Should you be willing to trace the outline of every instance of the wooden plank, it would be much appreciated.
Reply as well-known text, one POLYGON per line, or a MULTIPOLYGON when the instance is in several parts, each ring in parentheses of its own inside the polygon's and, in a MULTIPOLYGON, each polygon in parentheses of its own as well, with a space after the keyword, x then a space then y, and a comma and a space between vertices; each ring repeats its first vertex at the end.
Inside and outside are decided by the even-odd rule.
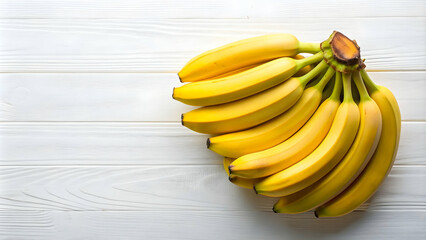
POLYGON ((281 18, 285 17, 298 18, 313 17, 317 18, 326 17, 373 17, 384 16, 388 17, 423 16, 426 8, 424 1, 416 0, 404 1, 380 0, 376 1, 360 0, 342 1, 336 2, 323 0, 315 2, 315 7, 310 7, 313 3, 307 0, 293 1, 263 0, 264 1, 248 0, 228 1, 224 0, 178 1, 164 1, 146 0, 142 1, 128 0, 115 1, 111 0, 93 0, 89 1, 79 0, 70 1, 66 0, 2 0, 0 4, 0 18, 134 18, 153 19, 176 18, 281 18), (341 11, 345 8, 349 11, 341 11))
MULTIPOLYGON (((181 85, 176 75, 172 73, 158 74, 151 73, 137 74, 103 74, 99 73, 79 74, 41 73, 37 74, 0 74, 0 121, 176 121, 180 121, 181 113, 186 112, 194 108, 173 100, 171 96, 173 88, 181 85)), ((403 120, 426 120, 426 97, 424 93, 426 86, 426 71, 417 72, 371 72, 370 76, 378 83, 388 87, 395 95, 400 105, 403 120)))
MULTIPOLYGON (((192 132, 178 123, 14 123, 0 123, 0 166, 52 166, 95 165, 183 165, 188 164, 203 165, 222 164, 222 158, 218 155, 207 149, 205 143, 207 136, 192 132)), ((401 139, 396 164, 400 165, 426 165, 426 147, 424 143, 426 139, 426 122, 403 122, 402 127, 401 139)))
MULTIPOLYGON (((230 183, 223 167, 219 165, 203 166, 192 165, 158 166, 103 167, 0 167, 0 210, 46 210, 79 211, 97 210, 108 211, 112 210, 117 211, 121 210, 134 211, 144 210, 167 211, 250 211, 254 210, 270 212, 273 204, 277 199, 257 195, 251 190, 240 188, 230 183)), ((374 197, 360 208, 360 211, 380 210, 399 211, 409 210, 413 211, 426 210, 426 189, 423 184, 426 180, 426 166, 395 166, 392 170, 390 175, 374 197)))
POLYGON ((311 239, 351 240, 366 239, 423 239, 426 233, 424 226, 426 215, 426 211, 400 212, 356 212, 340 218, 330 219, 316 219, 310 214, 289 215, 252 211, 171 211, 143 211, 139 212, 129 211, 116 211, 112 212, 94 211, 4 211, 0 215, 0 238, 5 239, 40 240, 49 239, 61 239, 65 240, 78 239, 103 239, 107 240, 118 239, 173 239, 177 240, 198 239, 202 240, 217 239, 298 239, 302 240, 311 239))
POLYGON ((295 21, 286 18, 280 19, 178 19, 153 20, 131 19, 0 19, 0 35, 4 37, 0 46, 0 72, 176 72, 192 57, 202 52, 236 40, 270 33, 287 32, 295 34, 301 41, 320 42, 327 38, 333 30, 339 30, 351 37, 357 39, 369 70, 426 70, 426 45, 421 44, 426 38, 425 17, 376 17, 374 18, 302 18, 295 21))

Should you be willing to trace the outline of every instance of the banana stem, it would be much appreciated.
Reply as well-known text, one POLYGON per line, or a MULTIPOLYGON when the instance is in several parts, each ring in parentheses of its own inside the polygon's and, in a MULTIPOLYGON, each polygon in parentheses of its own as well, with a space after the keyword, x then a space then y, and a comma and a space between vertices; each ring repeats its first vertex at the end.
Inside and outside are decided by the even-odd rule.
POLYGON ((316 53, 321 51, 320 44, 321 43, 309 43, 299 42, 299 53, 316 53))
POLYGON ((355 72, 354 71, 352 77, 358 90, 360 96, 360 100, 362 101, 366 101, 371 99, 363 82, 361 78, 360 72, 358 71, 355 72))
POLYGON ((308 65, 318 62, 323 59, 323 52, 319 52, 309 57, 297 60, 296 59, 297 71, 298 71, 302 68, 308 65))
POLYGON ((378 90, 379 90, 378 87, 371 79, 368 75, 366 71, 364 70, 366 69, 362 69, 360 72, 363 80, 369 92, 374 92, 378 90))
POLYGON ((342 86, 342 73, 338 72, 336 72, 335 84, 334 85, 333 91, 330 97, 330 99, 336 100, 340 101, 340 98, 342 86))
POLYGON ((303 86, 304 86, 311 80, 316 76, 321 73, 324 69, 326 69, 328 65, 327 64, 325 61, 326 60, 323 60, 313 69, 306 74, 300 77, 299 78, 303 86))
POLYGON ((343 73, 343 79, 344 97, 344 102, 348 102, 353 101, 351 86, 351 78, 352 72, 348 72, 350 73, 343 73))
POLYGON ((327 70, 327 71, 323 77, 321 79, 316 85, 315 87, 316 87, 322 92, 324 88, 327 84, 331 78, 335 73, 334 69, 331 67, 330 66, 327 70))

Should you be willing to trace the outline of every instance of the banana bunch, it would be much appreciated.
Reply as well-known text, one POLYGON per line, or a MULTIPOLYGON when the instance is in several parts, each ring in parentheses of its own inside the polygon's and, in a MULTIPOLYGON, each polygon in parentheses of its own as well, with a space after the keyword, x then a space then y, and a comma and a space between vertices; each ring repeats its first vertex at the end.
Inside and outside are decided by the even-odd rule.
POLYGON ((400 110, 393 94, 385 87, 376 85, 368 76, 356 42, 336 31, 321 44, 301 42, 292 34, 277 34, 255 37, 235 42, 206 52, 190 60, 178 74, 180 81, 189 83, 173 89, 173 98, 183 103, 201 107, 181 115, 182 124, 193 131, 212 135, 207 140, 207 148, 225 157, 223 164, 231 182, 239 186, 252 189, 258 194, 279 198, 272 211, 279 213, 300 213, 315 209, 316 217, 332 217, 341 216, 353 211, 373 195, 390 171, 398 149, 401 124, 400 110), (312 55, 303 58, 299 53, 307 53, 312 55))

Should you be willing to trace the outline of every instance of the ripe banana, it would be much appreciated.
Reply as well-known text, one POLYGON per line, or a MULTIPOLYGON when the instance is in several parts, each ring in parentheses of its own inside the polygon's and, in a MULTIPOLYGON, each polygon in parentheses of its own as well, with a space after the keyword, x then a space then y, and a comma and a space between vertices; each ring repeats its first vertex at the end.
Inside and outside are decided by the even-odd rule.
POLYGON ((263 62, 282 57, 293 56, 302 52, 315 53, 321 50, 319 44, 303 43, 298 41, 296 37, 290 34, 271 34, 262 36, 250 38, 234 42, 205 52, 195 57, 188 62, 178 74, 181 82, 193 82, 206 79, 247 66, 261 62, 263 62))
POLYGON ((296 103, 302 94, 305 86, 308 82, 322 71, 329 66, 322 60, 314 69, 304 76, 292 78, 272 88, 249 97, 236 101, 219 105, 203 107, 191 111, 182 115, 182 124, 192 130, 201 133, 216 134, 220 134, 239 131, 245 129, 256 126, 273 118, 284 112, 296 103))
POLYGON ((291 34, 274 34, 247 39, 225 45, 199 55, 189 61, 178 74, 181 81, 189 83, 173 89, 173 98, 186 104, 201 107, 181 115, 183 125, 199 133, 214 134, 207 141, 207 148, 225 157, 223 166, 231 182, 241 187, 254 189, 256 193, 272 197, 281 197, 272 210, 281 213, 299 213, 315 209, 316 217, 335 217, 351 212, 368 199, 378 188, 391 169, 398 148, 401 126, 401 117, 398 105, 393 95, 387 88, 375 85, 366 73, 358 44, 341 33, 334 31, 329 38, 320 44, 302 43, 291 34), (313 53, 309 58, 297 54, 302 52, 313 53), (357 88, 352 88, 352 79, 357 88))
POLYGON ((353 142, 358 129, 360 116, 359 110, 357 105, 353 100, 351 90, 351 74, 345 74, 343 79, 344 93, 344 100, 337 111, 335 118, 329 132, 321 144, 311 153, 306 157, 297 163, 275 174, 268 177, 264 180, 255 185, 254 190, 260 194, 273 197, 279 197, 286 196, 301 190, 311 185, 329 172, 335 166, 339 163, 349 149, 353 142))
MULTIPOLYGON (((237 74, 248 70, 261 65, 268 62, 260 62, 262 63, 257 63, 252 65, 246 66, 232 71, 224 73, 220 75, 210 78, 208 79, 211 80, 217 79, 221 78, 237 74)), ((301 71, 307 67, 311 66, 309 65, 307 66, 299 71, 299 72, 301 71)), ((296 59, 296 55, 294 58, 296 59)))
POLYGON ((277 85, 283 82, 292 76, 301 69, 311 64, 322 60, 322 51, 310 57, 298 60, 289 57, 279 58, 265 63, 242 72, 216 79, 202 81, 186 84, 173 90, 173 98, 185 104, 197 106, 208 106, 226 103, 241 99, 252 95, 277 85))
POLYGON ((329 99, 322 103, 315 113, 301 129, 290 138, 274 147, 261 151, 245 155, 237 159, 230 165, 229 169, 232 176, 237 176, 247 178, 254 178, 268 176, 278 172, 296 163, 311 153, 323 140, 327 134, 332 124, 335 115, 340 104, 341 82, 339 73, 336 81, 337 83, 334 88, 332 96, 329 99))
MULTIPOLYGON (((220 78, 233 75, 250 69, 256 67, 265 63, 269 61, 266 61, 264 62, 257 63, 247 66, 228 72, 222 74, 211 78, 208 79, 211 80, 220 78)), ((297 77, 302 76, 306 74, 313 69, 312 65, 307 65, 294 74, 293 76, 297 77)), ((291 58, 298 60, 306 58, 302 55, 299 54, 295 56, 291 58)))
POLYGON ((257 152, 274 146, 282 142, 287 139, 300 129, 309 119, 314 113, 318 107, 321 101, 321 97, 323 89, 330 79, 335 74, 334 70, 330 67, 320 82, 316 85, 305 90, 298 102, 287 111, 271 120, 252 128, 245 130, 217 136, 208 139, 208 145, 210 150, 212 150, 221 155, 236 158, 240 157, 246 154, 257 152))
MULTIPOLYGON (((262 180, 262 178, 255 179, 251 179, 236 177, 229 177, 230 183, 231 182, 238 186, 252 190, 254 185, 255 184, 262 180)), ((228 175, 229 176, 229 166, 235 159, 224 157, 223 162, 223 166, 225 170, 228 175)))
POLYGON ((360 124, 356 138, 349 151, 337 166, 328 174, 312 185, 300 191, 290 195, 282 197, 274 206, 274 212, 283 213, 299 213, 308 211, 328 201, 333 198, 345 189, 361 172, 371 158, 376 148, 380 138, 382 123, 381 112, 374 100, 370 98, 360 77, 359 72, 354 72, 353 77, 354 81, 358 89, 360 97, 359 107, 361 115, 360 124))
POLYGON ((392 93, 386 87, 375 85, 364 70, 361 70, 362 77, 370 93, 371 98, 375 101, 380 109, 383 121, 382 126, 382 130, 379 142, 376 151, 364 170, 351 185, 335 198, 316 209, 315 214, 318 217, 335 217, 344 215, 354 210, 371 197, 383 181, 389 172, 393 164, 397 151, 399 143, 401 123, 400 111, 396 100, 392 93))

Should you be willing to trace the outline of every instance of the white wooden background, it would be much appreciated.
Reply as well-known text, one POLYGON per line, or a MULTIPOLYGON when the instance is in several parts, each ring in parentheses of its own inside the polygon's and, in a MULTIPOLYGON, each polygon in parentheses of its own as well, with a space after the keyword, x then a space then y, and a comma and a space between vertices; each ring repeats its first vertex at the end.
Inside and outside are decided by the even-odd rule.
POLYGON ((426 2, 422 0, 397 1, 367 0, 333 1, 211 0, 161 1, 155 0, 0 0, 0 239, 268 239, 426 239, 426 233, 426 68, 426 2), (221 158, 205 149, 205 136, 187 130, 179 124, 180 114, 192 108, 171 100, 172 87, 180 85, 176 73, 191 57, 205 50, 239 39, 268 33, 287 32, 294 34, 303 41, 323 41, 333 30, 340 30, 359 43, 369 71, 376 82, 388 86, 395 94, 400 104, 403 120, 400 148, 394 168, 382 187, 370 201, 354 213, 338 219, 315 219, 312 213, 293 215, 274 214, 271 210, 274 199, 258 196, 251 191, 239 188, 229 183, 221 165, 221 158))

